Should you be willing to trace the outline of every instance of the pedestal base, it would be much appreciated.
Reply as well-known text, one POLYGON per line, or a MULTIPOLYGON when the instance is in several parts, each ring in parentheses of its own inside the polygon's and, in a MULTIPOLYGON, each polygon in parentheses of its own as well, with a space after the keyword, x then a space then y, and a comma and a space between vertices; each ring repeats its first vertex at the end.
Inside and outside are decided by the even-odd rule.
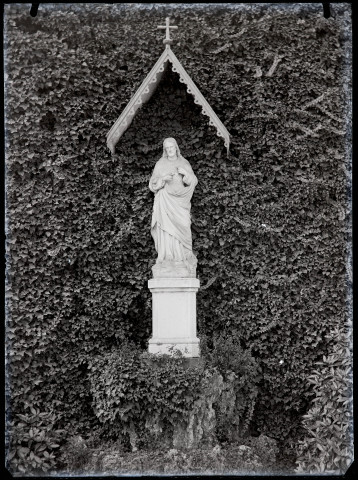
POLYGON ((175 355, 175 352, 179 350, 183 355, 185 357, 200 357, 199 340, 197 337, 193 342, 191 338, 186 342, 181 339, 168 339, 168 342, 162 343, 164 339, 156 338, 152 337, 149 341, 149 347, 148 349, 149 353, 160 354, 164 354, 175 355))
POLYGON ((199 280, 195 278, 155 278, 148 281, 148 286, 152 293, 153 327, 153 333, 152 337, 149 341, 149 353, 168 354, 174 355, 176 350, 180 350, 185 357, 200 357, 199 344, 199 340, 196 335, 196 292, 198 291, 200 284, 199 280))

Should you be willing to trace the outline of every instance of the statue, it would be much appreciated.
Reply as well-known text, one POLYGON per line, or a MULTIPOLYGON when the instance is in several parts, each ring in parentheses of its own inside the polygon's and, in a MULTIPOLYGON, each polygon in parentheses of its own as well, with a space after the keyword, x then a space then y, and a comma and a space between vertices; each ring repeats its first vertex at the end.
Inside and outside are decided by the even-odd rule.
POLYGON ((156 164, 149 183, 150 190, 155 194, 151 227, 151 232, 158 255, 156 262, 152 269, 154 277, 195 277, 197 261, 192 249, 191 222, 190 212, 192 196, 198 181, 189 163, 181 154, 175 138, 166 138, 163 143, 163 154, 156 164))

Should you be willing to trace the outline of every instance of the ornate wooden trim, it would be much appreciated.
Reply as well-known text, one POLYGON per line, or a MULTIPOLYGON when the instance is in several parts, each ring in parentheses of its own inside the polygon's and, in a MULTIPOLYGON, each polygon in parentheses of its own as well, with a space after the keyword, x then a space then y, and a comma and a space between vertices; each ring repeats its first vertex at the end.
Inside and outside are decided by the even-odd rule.
POLYGON ((130 125, 138 109, 149 100, 157 87, 162 77, 164 71, 170 62, 173 71, 178 73, 180 81, 187 86, 187 92, 193 95, 195 103, 202 107, 202 114, 209 117, 209 124, 217 129, 217 135, 223 138, 229 153, 230 137, 229 133, 185 70, 171 49, 169 44, 167 44, 165 50, 134 95, 110 130, 107 136, 107 145, 114 155, 116 145, 123 134, 130 125))

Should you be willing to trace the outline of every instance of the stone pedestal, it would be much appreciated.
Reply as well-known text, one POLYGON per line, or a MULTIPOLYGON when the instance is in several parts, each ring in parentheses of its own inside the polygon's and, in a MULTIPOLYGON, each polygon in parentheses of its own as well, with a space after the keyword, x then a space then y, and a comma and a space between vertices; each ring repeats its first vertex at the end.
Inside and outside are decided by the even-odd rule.
POLYGON ((199 289, 200 283, 197 278, 154 278, 148 281, 148 286, 152 294, 152 306, 153 324, 152 337, 149 341, 149 353, 155 353, 168 354, 172 353, 172 349, 181 351, 185 357, 199 357, 199 340, 196 335, 196 293, 199 289))

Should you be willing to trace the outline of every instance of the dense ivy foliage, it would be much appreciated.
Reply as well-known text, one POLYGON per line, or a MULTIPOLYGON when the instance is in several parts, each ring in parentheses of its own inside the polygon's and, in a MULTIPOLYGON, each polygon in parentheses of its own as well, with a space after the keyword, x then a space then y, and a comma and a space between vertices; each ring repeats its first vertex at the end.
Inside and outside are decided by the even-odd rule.
POLYGON ((263 378, 253 417, 259 430, 281 439, 294 431, 313 396, 312 387, 306 380, 319 360, 330 352, 335 339, 327 340, 326 334, 346 319, 346 299, 351 287, 351 276, 347 274, 346 262, 350 241, 350 186, 349 63, 350 13, 347 4, 334 4, 334 17, 323 19, 320 4, 230 6, 100 5, 41 5, 37 17, 31 19, 26 5, 7 5, 5 15, 7 264, 7 332, 10 418, 29 413, 29 406, 56 416, 56 428, 89 429, 98 421, 90 407, 92 399, 86 371, 90 360, 129 339, 145 349, 151 330, 151 299, 147 284, 156 255, 149 230, 153 197, 148 188, 148 178, 161 153, 163 137, 174 136, 199 179, 192 202, 193 242, 198 258, 198 273, 202 287, 197 294, 199 334, 212 338, 220 331, 236 337, 261 363, 263 378), (230 156, 177 77, 169 72, 148 104, 141 109, 111 157, 105 143, 107 133, 163 50, 162 32, 156 29, 169 14, 173 25, 178 25, 172 49, 231 134, 230 156))

